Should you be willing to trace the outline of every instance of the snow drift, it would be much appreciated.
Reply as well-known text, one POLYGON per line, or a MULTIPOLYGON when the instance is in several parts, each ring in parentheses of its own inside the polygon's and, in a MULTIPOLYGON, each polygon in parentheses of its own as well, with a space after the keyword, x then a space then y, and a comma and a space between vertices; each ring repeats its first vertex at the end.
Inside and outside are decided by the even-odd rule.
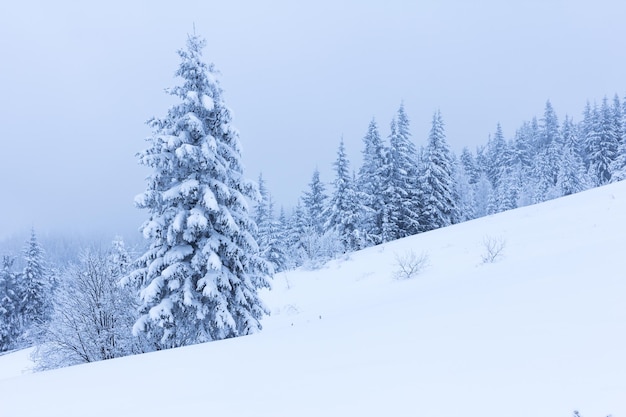
POLYGON ((442 417, 475 416, 569 416, 577 408, 583 417, 626 416, 626 181, 534 206, 509 211, 370 248, 331 262, 317 271, 291 271, 276 275, 272 290, 260 294, 274 313, 263 320, 264 331, 256 335, 34 374, 2 371, 20 360, 19 352, 0 359, 0 416, 160 416, 185 415, 254 416, 415 416, 442 417), (429 265, 412 279, 394 280, 399 257, 411 252, 426 256, 429 265), (485 240, 495 239, 505 243, 500 258, 484 264, 485 240))

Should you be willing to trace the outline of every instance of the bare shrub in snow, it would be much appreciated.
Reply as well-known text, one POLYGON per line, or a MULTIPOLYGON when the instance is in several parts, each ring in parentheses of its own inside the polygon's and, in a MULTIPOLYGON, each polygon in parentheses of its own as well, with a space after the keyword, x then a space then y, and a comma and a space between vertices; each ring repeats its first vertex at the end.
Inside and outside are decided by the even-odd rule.
POLYGON ((408 250, 403 254, 395 254, 395 264, 396 268, 393 275, 395 279, 400 280, 410 279, 416 276, 428 266, 429 266, 429 257, 426 251, 419 254, 412 250, 408 250))
POLYGON ((133 289, 122 287, 117 283, 126 271, 129 260, 122 243, 116 240, 114 249, 105 254, 88 249, 81 254, 79 262, 69 265, 62 274, 54 299, 51 320, 40 329, 40 343, 33 355, 36 370, 43 370, 109 359, 153 350, 145 339, 133 336, 131 330, 137 316, 137 303, 133 289))
POLYGON ((490 236, 488 235, 483 238, 483 245, 484 251, 482 255, 482 263, 493 263, 503 257, 506 244, 506 240, 501 236, 490 236))

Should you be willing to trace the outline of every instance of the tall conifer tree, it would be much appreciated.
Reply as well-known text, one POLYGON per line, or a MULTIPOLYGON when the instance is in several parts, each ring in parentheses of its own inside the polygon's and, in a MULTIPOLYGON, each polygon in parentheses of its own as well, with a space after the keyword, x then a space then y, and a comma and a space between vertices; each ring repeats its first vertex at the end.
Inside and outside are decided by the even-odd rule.
POLYGON ((433 117, 432 126, 429 136, 420 182, 422 200, 422 209, 420 221, 421 227, 425 231, 447 226, 455 222, 457 213, 456 200, 454 194, 454 170, 452 156, 445 139, 444 125, 441 114, 438 110, 433 117))
POLYGON ((141 284, 141 315, 134 328, 134 332, 144 332, 161 348, 166 348, 244 335, 258 331, 261 327, 259 320, 266 310, 257 294, 257 289, 268 286, 268 267, 258 253, 258 247, 252 233, 256 227, 249 213, 247 198, 259 199, 255 184, 244 178, 238 131, 231 125, 231 113, 224 102, 214 66, 206 64, 202 59, 203 39, 195 35, 188 37, 186 49, 177 51, 182 60, 176 74, 183 82, 168 92, 179 101, 170 108, 165 118, 152 120, 148 123, 153 129, 148 148, 139 154, 140 163, 152 168, 146 191, 136 198, 136 205, 149 211, 150 217, 142 226, 143 235, 150 241, 149 250, 139 259, 137 268, 128 278, 141 284))

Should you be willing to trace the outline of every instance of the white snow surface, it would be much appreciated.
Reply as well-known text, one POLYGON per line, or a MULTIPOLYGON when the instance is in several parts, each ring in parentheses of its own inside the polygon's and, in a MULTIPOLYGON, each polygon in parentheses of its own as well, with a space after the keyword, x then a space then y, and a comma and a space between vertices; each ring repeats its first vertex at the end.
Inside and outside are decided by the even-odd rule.
POLYGON ((259 416, 384 416, 569 417, 575 409, 585 417, 626 416, 626 181, 575 195, 433 231, 357 252, 330 263, 318 271, 292 271, 276 275, 272 290, 261 293, 272 312, 261 334, 22 376, 15 364, 29 366, 22 351, 0 357, 0 416, 170 416, 174 415, 259 416), (393 280, 397 256, 412 251, 429 254, 429 266, 412 280, 393 280), (486 236, 502 238, 506 243, 503 255, 496 263, 481 264, 486 236))

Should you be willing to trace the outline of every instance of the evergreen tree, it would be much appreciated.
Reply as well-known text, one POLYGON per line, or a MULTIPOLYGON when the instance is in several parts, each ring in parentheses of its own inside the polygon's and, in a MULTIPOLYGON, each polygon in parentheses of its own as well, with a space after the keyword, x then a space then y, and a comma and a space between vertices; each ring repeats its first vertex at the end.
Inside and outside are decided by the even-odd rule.
POLYGON ((51 288, 51 284, 48 271, 45 265, 43 248, 38 243, 34 229, 32 229, 30 238, 23 250, 25 265, 22 273, 18 291, 20 296, 20 314, 26 331, 33 322, 46 322, 50 314, 51 288))
POLYGON ((518 185, 518 176, 519 170, 516 163, 516 155, 511 146, 505 141, 501 126, 498 122, 495 135, 488 141, 485 158, 486 166, 484 171, 490 183, 491 192, 488 197, 487 213, 491 214, 511 209, 517 207, 517 203, 519 190, 518 185))
POLYGON ((271 194, 268 193, 267 198, 267 202, 268 214, 266 230, 263 235, 263 238, 265 250, 261 252, 263 256, 270 264, 274 272, 282 271, 286 268, 287 260, 286 249, 284 245, 285 239, 281 222, 274 217, 274 201, 271 194))
POLYGON ((19 276, 13 270, 13 266, 15 259, 9 256, 3 256, 0 272, 0 352, 6 351, 15 348, 22 330, 20 315, 20 302, 17 288, 19 276))
POLYGON ((622 103, 622 107, 620 107, 619 97, 616 95, 614 99, 613 109, 614 113, 614 121, 615 129, 617 133, 616 136, 618 139, 618 145, 616 155, 611 165, 610 169, 612 173, 611 178, 611 182, 620 181, 626 179, 626 100, 622 103))
POLYGON ((531 168, 533 164, 533 160, 536 154, 536 148, 535 144, 539 135, 539 129, 537 123, 524 122, 520 128, 516 132, 513 144, 513 150, 515 154, 515 159, 520 165, 521 170, 524 175, 529 175, 531 168))
POLYGON ((301 237, 306 227, 304 217, 304 211, 300 200, 299 200, 288 217, 284 211, 284 208, 281 208, 281 217, 284 222, 283 230, 286 252, 286 256, 289 268, 295 268, 302 265, 304 257, 304 250, 301 243, 301 237))
POLYGON ((422 215, 420 221, 422 230, 427 231, 451 225, 456 220, 455 216, 457 212, 456 201, 454 197, 455 188, 452 156, 445 139, 444 125, 441 114, 438 110, 434 115, 426 152, 426 158, 423 162, 423 171, 420 177, 420 184, 423 201, 422 215))
POLYGON ((464 147, 461 152, 460 159, 460 168, 464 171, 464 175, 468 177, 467 178, 469 184, 474 184, 477 182, 480 175, 480 170, 476 163, 475 159, 470 150, 466 147, 464 147))
POLYGON ((557 187, 561 196, 568 195, 582 191, 588 187, 588 183, 583 161, 578 150, 578 140, 573 121, 566 116, 563 124, 561 136, 562 138, 562 147, 558 164, 559 166, 557 181, 557 187))
POLYGON ((252 234, 256 226, 248 211, 247 197, 255 201, 259 195, 254 184, 244 179, 238 131, 231 125, 231 111, 225 106, 214 66, 203 63, 201 51, 206 42, 194 34, 188 38, 186 50, 178 51, 182 63, 176 73, 184 82, 168 92, 180 101, 170 108, 166 118, 150 120, 149 124, 153 129, 149 148, 139 154, 140 163, 153 169, 146 191, 136 198, 136 206, 149 210, 150 218, 142 226, 143 234, 150 242, 149 250, 138 260, 137 268, 126 281, 135 281, 141 284, 141 316, 133 328, 136 333, 144 332, 160 349, 250 334, 261 329, 259 320, 266 310, 257 294, 257 289, 268 286, 268 266, 258 254, 258 246, 252 234))
POLYGON ((558 119, 549 101, 548 100, 544 113, 544 118, 542 119, 541 134, 543 142, 536 160, 540 161, 538 167, 540 171, 536 174, 540 177, 540 182, 544 183, 546 189, 552 188, 556 185, 559 169, 559 161, 561 152, 562 144, 558 119))
POLYGON ((418 153, 410 138, 409 121, 404 109, 402 104, 398 111, 397 124, 394 118, 391 123, 390 146, 387 158, 389 164, 387 177, 389 182, 385 187, 384 201, 388 204, 388 209, 385 215, 385 241, 391 238, 396 239, 415 234, 420 231, 419 218, 420 208, 419 204, 420 198, 418 184, 418 153))
POLYGON ((548 100, 545 106, 543 119, 541 121, 542 123, 540 137, 540 144, 539 148, 545 148, 555 141, 558 141, 560 136, 560 130, 557 116, 552 106, 550 101, 548 100))
POLYGON ((624 136, 624 127, 623 123, 624 116, 621 102, 620 101, 619 96, 615 93, 613 100, 613 104, 611 109, 613 114, 612 115, 612 128, 615 138, 620 145, 623 140, 624 136))
POLYGON ((365 212, 364 227, 365 239, 371 244, 378 244, 383 242, 383 219, 386 206, 385 196, 384 192, 386 183, 387 172, 386 151, 384 144, 380 136, 376 122, 372 120, 369 125, 367 133, 363 139, 364 146, 363 153, 363 163, 359 171, 358 184, 358 190, 362 195, 365 212))
POLYGON ((274 203, 271 195, 265 185, 262 175, 260 175, 258 184, 260 197, 256 207, 256 216, 257 232, 256 236, 261 256, 268 261, 274 272, 284 269, 285 264, 285 252, 281 235, 281 232, 278 221, 274 218, 274 203))
POLYGON ((617 155, 611 166, 612 175, 611 178, 611 182, 621 181, 626 179, 626 140, 623 140, 620 144, 617 151, 617 155))
POLYGON ((506 168, 507 158, 507 146, 500 123, 497 123, 496 132, 494 136, 489 138, 486 151, 485 158, 486 165, 485 168, 485 172, 494 189, 497 189, 500 185, 502 177, 506 168))
POLYGON ((267 230, 269 222, 269 209, 268 211, 269 195, 262 174, 259 174, 258 181, 259 200, 256 202, 255 213, 255 221, 257 228, 255 232, 255 236, 259 246, 260 253, 262 254, 265 249, 263 239, 263 237, 267 230))
POLYGON ((598 186, 608 183, 611 179, 611 167, 617 156, 619 142, 615 130, 614 114, 609 105, 606 96, 599 111, 594 107, 592 125, 588 127, 586 140, 589 158, 589 172, 594 182, 598 186))
POLYGON ((336 232, 340 238, 345 250, 352 251, 361 248, 361 230, 359 229, 361 216, 361 209, 349 170, 349 161, 345 152, 343 137, 340 142, 336 163, 334 163, 336 178, 334 182, 334 192, 332 196, 328 207, 325 213, 326 221, 325 228, 336 232))
POLYGON ((324 212, 326 208, 326 202, 328 197, 325 193, 325 187, 320 178, 319 170, 316 168, 313 173, 311 183, 309 183, 309 191, 305 192, 302 199, 308 220, 308 224, 314 232, 321 236, 323 234, 325 221, 324 216, 324 212))

